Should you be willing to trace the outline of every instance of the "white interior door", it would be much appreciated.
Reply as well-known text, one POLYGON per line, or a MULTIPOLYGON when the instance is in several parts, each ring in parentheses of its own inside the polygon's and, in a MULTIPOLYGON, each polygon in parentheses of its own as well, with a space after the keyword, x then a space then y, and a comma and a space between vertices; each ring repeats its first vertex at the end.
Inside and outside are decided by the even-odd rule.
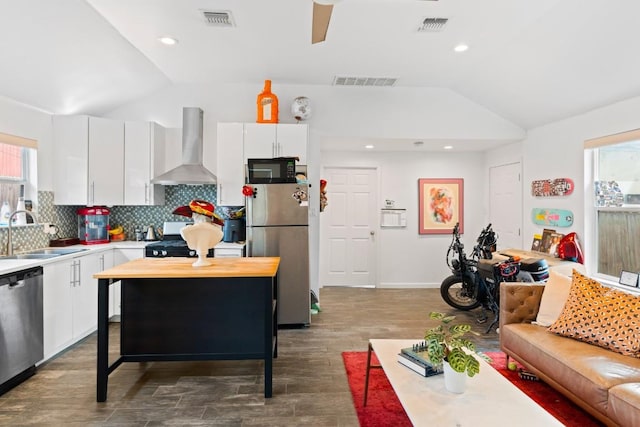
POLYGON ((323 174, 327 182, 327 197, 328 205, 320 216, 321 225, 320 244, 320 286, 376 286, 376 253, 377 205, 377 170, 373 168, 325 168, 323 174))
POLYGON ((498 237, 498 241, 497 246, 498 250, 513 248, 523 248, 523 243, 521 234, 522 224, 522 194, 521 171, 521 163, 518 162, 494 167, 490 167, 490 174, 489 197, 490 201, 489 218, 498 237))

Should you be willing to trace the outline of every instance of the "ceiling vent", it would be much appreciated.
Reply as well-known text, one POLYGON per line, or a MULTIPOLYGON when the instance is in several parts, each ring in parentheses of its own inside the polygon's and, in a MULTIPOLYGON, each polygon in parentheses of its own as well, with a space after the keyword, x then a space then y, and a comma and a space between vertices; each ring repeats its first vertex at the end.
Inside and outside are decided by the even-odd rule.
POLYGON ((448 21, 448 18, 432 18, 428 17, 423 20, 422 24, 418 27, 418 32, 439 32, 444 30, 444 28, 448 21))
POLYGON ((204 18, 207 25, 219 27, 234 27, 234 21, 232 15, 230 11, 209 11, 203 10, 202 13, 204 18))
POLYGON ((333 86, 370 86, 387 87, 394 86, 397 80, 396 78, 378 77, 357 77, 338 76, 334 77, 333 86))

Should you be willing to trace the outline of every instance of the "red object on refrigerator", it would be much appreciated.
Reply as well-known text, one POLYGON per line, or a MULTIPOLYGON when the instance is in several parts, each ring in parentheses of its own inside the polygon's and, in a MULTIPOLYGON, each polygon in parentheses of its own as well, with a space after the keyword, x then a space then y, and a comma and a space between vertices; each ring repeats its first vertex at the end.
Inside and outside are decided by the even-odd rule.
POLYGON ((82 244, 90 244, 109 243, 109 236, 108 232, 109 228, 109 216, 110 212, 108 208, 104 207, 87 207, 77 209, 78 217, 78 238, 82 244))

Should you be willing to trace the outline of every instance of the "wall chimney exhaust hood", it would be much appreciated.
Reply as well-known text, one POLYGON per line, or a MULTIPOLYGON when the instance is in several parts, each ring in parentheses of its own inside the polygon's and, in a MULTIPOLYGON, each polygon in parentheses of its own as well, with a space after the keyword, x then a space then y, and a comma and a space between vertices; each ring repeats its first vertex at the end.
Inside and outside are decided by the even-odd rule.
POLYGON ((203 112, 200 108, 194 107, 183 107, 182 153, 182 164, 151 180, 152 184, 171 185, 186 184, 190 185, 209 184, 216 184, 217 180, 216 176, 203 166, 203 112))

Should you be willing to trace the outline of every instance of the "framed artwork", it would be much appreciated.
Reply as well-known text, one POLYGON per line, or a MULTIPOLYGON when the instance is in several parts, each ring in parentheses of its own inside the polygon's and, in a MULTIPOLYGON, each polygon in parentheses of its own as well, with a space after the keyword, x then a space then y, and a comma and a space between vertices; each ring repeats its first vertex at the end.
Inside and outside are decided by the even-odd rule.
POLYGON ((621 273, 619 280, 619 283, 627 286, 636 287, 638 284, 639 273, 636 273, 622 270, 621 273))
POLYGON ((542 241, 542 235, 540 234, 534 234, 531 249, 531 251, 541 251, 542 241))
POLYGON ((419 234, 451 234, 456 223, 459 223, 459 231, 461 235, 464 231, 463 210, 464 191, 463 184, 463 179, 436 179, 424 178, 418 180, 419 194, 419 234))
POLYGON ((552 236, 556 231, 553 229, 548 229, 544 228, 543 231, 541 239, 540 247, 539 251, 545 253, 549 253, 552 242, 552 236))

